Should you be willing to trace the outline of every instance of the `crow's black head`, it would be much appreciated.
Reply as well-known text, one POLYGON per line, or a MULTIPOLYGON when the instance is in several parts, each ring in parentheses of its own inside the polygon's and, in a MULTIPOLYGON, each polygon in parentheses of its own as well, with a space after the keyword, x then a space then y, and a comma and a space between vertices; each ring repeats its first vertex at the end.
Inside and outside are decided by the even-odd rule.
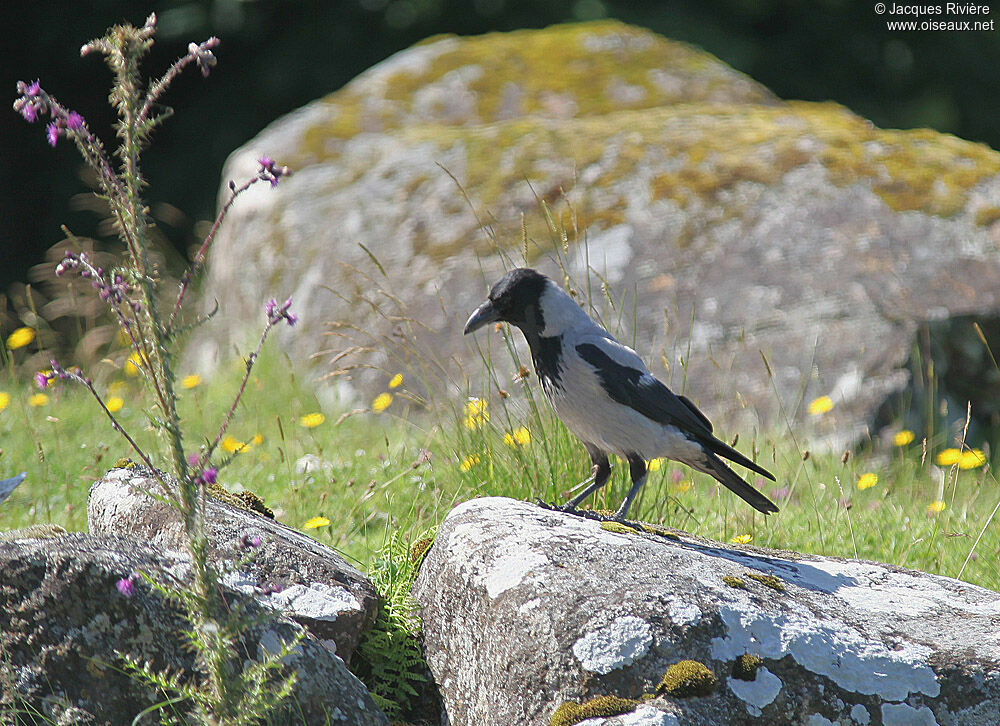
POLYGON ((465 325, 464 333, 468 334, 491 322, 508 322, 524 330, 531 328, 539 330, 544 328, 539 302, 546 287, 550 282, 548 278, 532 269, 526 268, 517 268, 508 272, 491 288, 487 301, 480 305, 472 314, 465 325))

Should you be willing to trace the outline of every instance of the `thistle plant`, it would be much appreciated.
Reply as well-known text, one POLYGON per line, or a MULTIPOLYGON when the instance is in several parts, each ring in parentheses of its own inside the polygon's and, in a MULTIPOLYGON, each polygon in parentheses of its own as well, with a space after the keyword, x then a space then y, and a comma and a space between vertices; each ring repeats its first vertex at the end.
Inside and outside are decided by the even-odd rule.
MULTIPOLYGON (((116 418, 84 371, 52 360, 50 370, 36 374, 35 383, 43 389, 57 381, 72 381, 88 389, 111 423, 163 486, 160 494, 177 507, 182 517, 193 570, 193 588, 184 602, 195 632, 222 632, 218 625, 228 621, 216 574, 209 563, 204 521, 205 487, 214 484, 219 468, 228 462, 213 459, 242 396, 261 347, 276 324, 294 325, 297 317, 290 312, 291 302, 268 301, 264 309, 266 322, 256 351, 247 358, 244 379, 215 438, 190 454, 185 449, 182 421, 178 412, 174 366, 176 346, 180 336, 205 318, 184 322, 182 311, 186 295, 203 265, 217 231, 235 200, 258 182, 275 185, 290 172, 265 156, 259 160, 258 174, 239 185, 230 181, 230 196, 173 294, 168 313, 160 305, 167 296, 150 261, 152 222, 141 192, 146 185, 139 161, 154 132, 173 112, 159 101, 174 80, 192 64, 206 77, 216 62, 217 37, 188 45, 188 52, 172 64, 162 76, 144 87, 138 64, 151 48, 157 24, 153 14, 140 29, 127 24, 113 27, 106 36, 83 45, 81 55, 102 54, 114 77, 110 100, 118 115, 115 127, 118 143, 113 160, 81 114, 63 105, 38 82, 18 82, 14 108, 29 124, 47 120, 45 131, 48 144, 55 148, 62 139, 73 143, 97 179, 99 196, 106 202, 126 255, 121 265, 111 270, 100 269, 85 253, 68 251, 56 270, 57 275, 75 274, 91 282, 98 296, 107 304, 133 351, 132 358, 152 396, 156 413, 151 418, 164 447, 160 457, 154 457, 142 449, 116 418), (179 484, 174 487, 161 471, 168 471, 179 484)), ((230 644, 217 639, 197 648, 209 697, 198 704, 208 723, 231 723, 246 715, 248 704, 233 689, 241 680, 232 676, 242 666, 227 653, 230 644)))

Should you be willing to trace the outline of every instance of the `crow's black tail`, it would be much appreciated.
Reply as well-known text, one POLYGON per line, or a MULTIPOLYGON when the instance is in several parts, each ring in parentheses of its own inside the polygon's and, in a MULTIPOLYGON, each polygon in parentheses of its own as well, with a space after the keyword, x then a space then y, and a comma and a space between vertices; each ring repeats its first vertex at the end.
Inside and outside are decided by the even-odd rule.
POLYGON ((706 463, 693 467, 711 475, 757 510, 765 514, 779 512, 778 507, 759 491, 745 481, 725 464, 722 460, 712 453, 706 452, 706 463))

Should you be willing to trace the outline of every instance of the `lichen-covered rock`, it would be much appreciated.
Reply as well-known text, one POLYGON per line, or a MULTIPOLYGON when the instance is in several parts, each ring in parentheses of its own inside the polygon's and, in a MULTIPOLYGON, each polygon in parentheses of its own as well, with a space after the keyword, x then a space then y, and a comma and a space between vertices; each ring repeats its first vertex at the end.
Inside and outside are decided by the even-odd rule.
MULTIPOLYGON (((371 626, 377 613, 378 596, 370 581, 332 549, 293 529, 248 510, 208 498, 206 510, 206 521, 212 561, 221 569, 225 564, 245 560, 248 551, 245 542, 259 536, 261 542, 248 564, 226 576, 229 586, 255 595, 260 602, 299 622, 349 663, 363 632, 371 626)), ((177 509, 147 494, 159 492, 161 485, 147 468, 132 465, 113 469, 92 485, 88 505, 88 525, 91 533, 130 537, 158 547, 182 551, 185 545, 182 522, 177 509)))
POLYGON ((711 415, 766 425, 805 415, 803 402, 827 393, 837 405, 817 423, 817 436, 839 447, 865 434, 882 402, 908 385, 907 360, 920 325, 962 314, 993 315, 1000 307, 1000 154, 980 144, 925 130, 883 130, 835 103, 783 102, 706 54, 621 23, 606 22, 463 39, 447 37, 410 48, 365 73, 343 89, 276 122, 229 159, 222 185, 251 176, 262 153, 294 167, 296 174, 272 190, 260 184, 237 203, 217 238, 208 270, 206 307, 221 309, 192 350, 206 366, 246 336, 267 297, 292 294, 301 325, 281 332, 290 354, 304 362, 312 353, 348 394, 372 391, 399 370, 420 368, 407 384, 464 390, 467 377, 481 378, 479 360, 461 339, 464 319, 509 258, 560 273, 550 259, 559 255, 580 294, 592 288, 598 311, 635 329, 636 346, 660 377, 679 386, 711 415), (618 310, 606 310, 600 285, 606 282, 618 310))
MULTIPOLYGON (((165 700, 163 695, 126 675, 120 653, 150 664, 151 669, 189 677, 194 673, 193 656, 182 633, 189 626, 176 605, 138 579, 130 596, 119 590, 117 582, 141 571, 164 583, 189 578, 188 562, 182 554, 126 538, 75 533, 56 538, 24 538, 0 542, 0 713, 5 724, 131 724, 139 712, 165 700)), ((294 722, 364 725, 389 724, 364 687, 347 669, 342 660, 313 637, 307 636, 284 664, 298 674, 285 717, 294 722)), ((241 649, 253 659, 263 648, 272 653, 283 642, 290 642, 300 627, 290 620, 261 618, 241 634, 241 649)), ((260 607, 251 602, 245 604, 251 617, 261 616, 260 607)), ((225 590, 227 599, 242 597, 231 590, 225 590)), ((181 714, 187 705, 178 702, 175 707, 181 714)))
POLYGON ((806 724, 933 724, 970 726, 1000 721, 1000 594, 950 579, 869 562, 805 556, 753 548, 734 548, 698 538, 669 539, 659 534, 604 531, 598 522, 507 499, 482 498, 455 507, 444 522, 416 581, 415 594, 421 609, 426 653, 452 726, 487 723, 548 724, 555 714, 572 723, 582 704, 599 695, 641 702, 633 713, 607 719, 604 724, 698 724, 702 726, 760 723, 776 726, 806 724), (745 587, 733 588, 723 580, 738 575, 745 587))

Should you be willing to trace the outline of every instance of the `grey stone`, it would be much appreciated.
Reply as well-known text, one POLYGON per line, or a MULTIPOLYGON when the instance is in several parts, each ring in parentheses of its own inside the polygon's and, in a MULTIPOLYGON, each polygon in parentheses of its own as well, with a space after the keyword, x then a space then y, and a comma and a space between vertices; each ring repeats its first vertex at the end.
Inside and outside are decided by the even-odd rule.
POLYGON ((632 714, 592 723, 729 725, 733 724, 896 723, 966 726, 1000 721, 1000 594, 959 581, 881 564, 726 545, 690 536, 610 531, 602 523, 503 498, 480 498, 459 505, 448 515, 422 567, 413 592, 420 606, 427 660, 440 688, 450 726, 487 723, 546 724, 560 703, 607 695, 636 699, 654 693, 668 667, 684 660, 698 661, 714 672, 717 682, 711 695, 686 697, 661 692, 632 714), (763 659, 752 682, 732 677, 734 661, 747 653, 763 659))
MULTIPOLYGON (((236 589, 255 595, 260 602, 301 623, 314 635, 331 646, 348 664, 363 632, 371 626, 377 613, 378 596, 370 581, 332 549, 298 531, 256 513, 209 497, 206 508, 206 525, 211 547, 210 558, 222 570, 225 564, 246 560, 248 550, 240 540, 260 536, 261 543, 248 563, 227 575, 227 584, 236 589)), ((185 543, 182 521, 177 510, 166 502, 148 495, 161 491, 161 484, 143 467, 115 468, 92 485, 88 505, 88 527, 92 534, 109 534, 136 539, 157 547, 183 551, 185 543)))
MULTIPOLYGON (((224 354, 256 338, 266 298, 291 295, 301 323, 275 332, 293 359, 312 362, 342 396, 364 403, 400 370, 415 393, 463 392, 484 378, 478 354, 461 337, 462 322, 505 265, 527 262, 561 278, 557 256, 582 300, 591 289, 594 309, 635 346, 656 374, 734 430, 809 420, 815 442, 841 447, 869 434, 880 407, 910 384, 909 356, 918 330, 928 323, 966 314, 988 319, 1000 310, 1000 154, 982 145, 925 130, 881 130, 837 104, 785 102, 705 53, 621 23, 607 22, 470 38, 447 37, 413 47, 372 68, 343 89, 273 123, 229 158, 219 199, 228 198, 228 181, 250 178, 264 153, 296 170, 275 189, 259 184, 238 201, 217 238, 207 271, 205 309, 221 308, 190 349, 191 363, 209 371, 224 354), (807 416, 806 403, 819 395, 831 395, 836 408, 819 419, 807 416), (567 231, 565 242, 547 227, 542 201, 567 231), (603 283, 618 307, 604 304, 603 283)), ((494 357, 498 380, 509 380, 518 364, 494 357)))
MULTIPOLYGON (((127 654, 157 671, 165 669, 184 678, 194 675, 193 655, 182 633, 188 625, 177 605, 139 580, 131 597, 120 593, 115 583, 141 570, 160 582, 183 582, 190 574, 185 555, 130 538, 73 533, 56 538, 24 538, 0 542, 0 721, 21 724, 129 724, 140 711, 163 701, 163 696, 126 675, 119 654, 127 654)), ((282 717, 296 722, 343 724, 389 724, 362 684, 348 671, 342 660, 308 634, 285 662, 285 668, 294 670, 297 680, 282 717)), ((259 618, 266 613, 250 599, 245 603, 249 616, 259 621, 241 633, 238 647, 254 660, 262 648, 272 652, 300 632, 302 627, 285 618, 259 618)), ((243 597, 229 588, 223 592, 231 603, 243 597)), ((187 705, 180 703, 175 706, 182 713, 187 705)))

